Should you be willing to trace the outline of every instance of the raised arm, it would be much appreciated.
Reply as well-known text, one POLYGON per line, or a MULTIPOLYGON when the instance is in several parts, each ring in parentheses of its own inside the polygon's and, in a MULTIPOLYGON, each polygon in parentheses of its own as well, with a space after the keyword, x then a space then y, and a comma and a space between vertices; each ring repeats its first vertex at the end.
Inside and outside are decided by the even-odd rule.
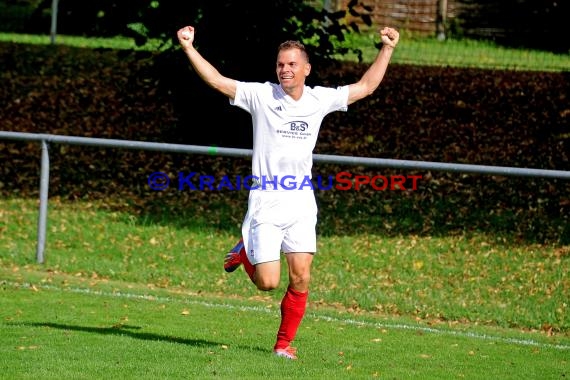
POLYGON ((191 64, 200 77, 211 87, 233 100, 236 94, 236 82, 234 79, 228 78, 220 74, 218 70, 214 67, 205 59, 201 55, 193 46, 195 31, 194 27, 190 26, 186 26, 177 31, 177 36, 178 38, 183 50, 189 59, 191 64))
POLYGON ((398 43, 399 37, 399 32, 392 28, 385 27, 380 32, 383 45, 375 60, 358 82, 349 85, 349 91, 348 104, 351 104, 373 93, 382 81, 394 49, 398 43))

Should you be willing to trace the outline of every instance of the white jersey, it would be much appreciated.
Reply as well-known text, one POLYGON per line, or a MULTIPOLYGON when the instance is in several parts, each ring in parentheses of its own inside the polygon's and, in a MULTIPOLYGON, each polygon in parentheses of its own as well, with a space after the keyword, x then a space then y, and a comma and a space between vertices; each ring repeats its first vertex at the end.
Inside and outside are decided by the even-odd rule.
POLYGON ((313 161, 312 155, 322 121, 326 115, 334 111, 346 111, 348 99, 348 86, 333 88, 305 86, 301 97, 297 102, 284 92, 280 85, 268 82, 263 83, 241 82, 237 81, 236 98, 229 103, 247 111, 252 115, 253 133, 253 143, 252 174, 259 185, 258 189, 291 189, 290 184, 294 180, 298 185, 304 180, 310 179, 313 161))

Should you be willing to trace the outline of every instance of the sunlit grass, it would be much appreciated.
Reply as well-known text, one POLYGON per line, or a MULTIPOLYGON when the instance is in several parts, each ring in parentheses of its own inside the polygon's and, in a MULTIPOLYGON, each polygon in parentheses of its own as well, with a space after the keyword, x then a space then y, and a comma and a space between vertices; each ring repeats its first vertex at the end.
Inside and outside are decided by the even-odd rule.
MULTIPOLYGON (((506 48, 489 41, 459 40, 450 39, 443 41, 428 37, 420 38, 408 36, 403 32, 400 42, 393 55, 392 62, 398 64, 479 68, 542 71, 552 71, 557 72, 570 70, 570 54, 555 54, 550 52, 525 49, 506 48)), ((83 48, 102 48, 126 50, 163 50, 172 46, 172 40, 163 44, 160 40, 151 40, 143 46, 137 46, 134 39, 124 37, 104 38, 57 35, 54 43, 83 48)), ((374 44, 380 41, 377 35, 364 33, 347 35, 343 45, 348 47, 361 49, 364 62, 370 62, 375 58, 378 51, 374 44)), ((49 35, 38 35, 7 33, 0 33, 0 41, 32 44, 47 45, 53 43, 49 35)), ((357 60, 356 55, 348 54, 337 58, 353 61, 357 60)))
MULTIPOLYGON (((108 38, 86 37, 63 35, 56 35, 54 38, 54 43, 57 44, 82 48, 102 48, 122 50, 161 50, 166 49, 172 45, 170 41, 164 43, 158 40, 151 40, 146 44, 142 46, 137 46, 133 38, 121 37, 108 38)), ((10 33, 0 33, 0 42, 9 42, 39 45, 49 45, 53 43, 50 35, 38 35, 10 33)))
MULTIPOLYGON (((545 51, 522 49, 508 48, 489 41, 464 40, 450 39, 441 42, 435 38, 425 37, 421 38, 409 36, 403 31, 400 41, 393 55, 392 62, 402 64, 460 67, 487 68, 521 70, 544 71, 570 71, 570 54, 557 54, 545 51)), ((357 47, 362 50, 364 62, 370 62, 376 57, 377 48, 373 45, 381 40, 377 35, 364 33, 347 35, 346 46, 357 47)), ((355 60, 356 56, 349 56, 343 58, 355 60)))
POLYGON ((115 378, 127 379, 252 378, 274 379, 295 378, 328 379, 332 378, 355 379, 383 377, 397 378, 448 379, 464 378, 477 379, 564 378, 567 374, 570 340, 566 337, 549 337, 543 334, 486 327, 443 323, 435 325, 398 316, 376 315, 324 308, 312 301, 296 338, 300 360, 293 362, 272 356, 271 350, 279 318, 278 303, 260 298, 250 300, 222 295, 200 294, 182 289, 153 287, 149 285, 69 275, 55 271, 37 272, 25 267, 0 268, 0 334, 3 343, 0 347, 0 377, 8 379, 115 378))

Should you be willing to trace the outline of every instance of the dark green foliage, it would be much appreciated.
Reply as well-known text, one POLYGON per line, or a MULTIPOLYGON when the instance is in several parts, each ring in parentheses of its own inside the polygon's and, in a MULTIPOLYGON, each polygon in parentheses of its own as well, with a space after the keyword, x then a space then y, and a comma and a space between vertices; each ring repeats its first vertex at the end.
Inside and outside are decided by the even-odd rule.
MULTIPOLYGON (((197 43, 207 56, 229 71, 229 75, 243 74, 244 68, 236 72, 234 57, 249 57, 259 63, 258 67, 270 67, 263 63, 273 63, 272 55, 278 43, 288 39, 299 39, 318 48, 312 54, 315 59, 329 58, 335 54, 349 51, 334 47, 330 39, 344 40, 344 33, 348 31, 358 31, 357 23, 346 24, 345 19, 348 13, 354 18, 361 18, 364 24, 371 25, 371 18, 356 11, 359 1, 351 1, 346 10, 331 12, 325 9, 316 9, 304 0, 251 0, 247 1, 231 0, 203 0, 185 1, 163 0, 159 1, 141 0, 122 1, 114 0, 101 0, 86 2, 71 0, 59 0, 58 33, 62 34, 107 37, 120 35, 134 37, 142 46, 149 38, 165 40, 174 39, 176 30, 183 26, 192 25, 198 28, 200 35, 197 43)), ((42 33, 49 29, 52 1, 44 0, 36 8, 26 31, 33 33, 42 33)), ((261 73, 256 69, 246 73, 261 73)))

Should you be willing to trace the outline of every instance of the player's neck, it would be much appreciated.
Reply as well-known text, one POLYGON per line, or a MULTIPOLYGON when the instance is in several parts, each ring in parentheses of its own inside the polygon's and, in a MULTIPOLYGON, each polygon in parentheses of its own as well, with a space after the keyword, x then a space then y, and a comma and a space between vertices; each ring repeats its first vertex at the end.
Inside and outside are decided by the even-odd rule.
POLYGON ((283 91, 290 97, 294 100, 297 101, 301 98, 303 94, 304 86, 286 88, 282 86, 283 91))

